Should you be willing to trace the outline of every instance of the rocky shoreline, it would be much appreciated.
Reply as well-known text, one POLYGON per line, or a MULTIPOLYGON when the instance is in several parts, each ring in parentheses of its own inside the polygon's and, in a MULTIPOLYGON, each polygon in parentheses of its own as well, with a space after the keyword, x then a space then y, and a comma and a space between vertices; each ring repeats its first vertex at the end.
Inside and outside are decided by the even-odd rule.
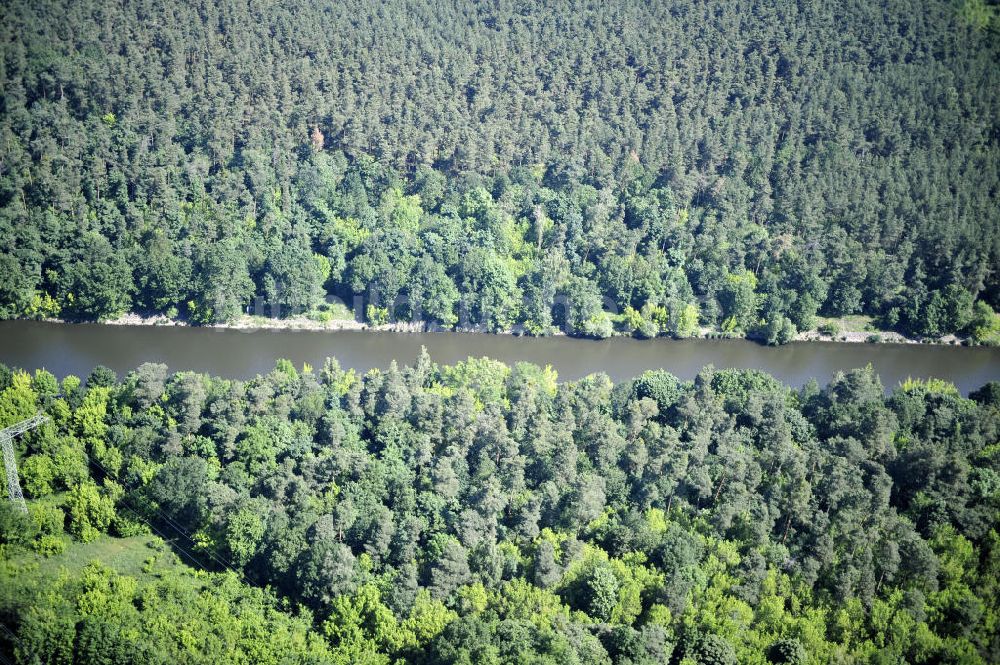
MULTIPOLYGON (((231 322, 200 325, 193 324, 161 315, 145 316, 135 313, 129 313, 116 318, 100 321, 100 325, 134 326, 198 327, 247 331, 288 330, 317 331, 368 331, 406 333, 453 332, 510 335, 526 335, 523 330, 515 329, 492 334, 482 327, 462 327, 448 328, 429 322, 394 322, 376 326, 353 319, 339 319, 321 321, 302 316, 280 319, 245 315, 231 322)), ((798 332, 792 340, 798 342, 917 344, 926 344, 951 346, 968 344, 969 340, 951 334, 938 339, 919 339, 909 338, 895 331, 844 331, 831 335, 814 330, 798 332)), ((703 327, 691 338, 700 339, 747 339, 753 341, 761 341, 752 335, 738 335, 703 327)), ((66 320, 51 318, 44 321, 56 323, 70 323, 66 320)), ((550 336, 566 336, 565 332, 557 331, 550 336)), ((629 337, 623 333, 615 333, 614 336, 629 337)))

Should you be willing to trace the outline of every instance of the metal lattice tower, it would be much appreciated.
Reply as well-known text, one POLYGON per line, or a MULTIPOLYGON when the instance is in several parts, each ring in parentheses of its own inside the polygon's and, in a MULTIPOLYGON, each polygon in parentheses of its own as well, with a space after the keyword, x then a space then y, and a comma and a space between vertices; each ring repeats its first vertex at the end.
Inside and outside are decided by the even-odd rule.
POLYGON ((48 418, 41 413, 31 418, 20 422, 0 431, 0 442, 7 479, 9 498, 21 512, 27 513, 27 509, 19 483, 19 479, 12 442, 13 438, 42 424, 48 418))

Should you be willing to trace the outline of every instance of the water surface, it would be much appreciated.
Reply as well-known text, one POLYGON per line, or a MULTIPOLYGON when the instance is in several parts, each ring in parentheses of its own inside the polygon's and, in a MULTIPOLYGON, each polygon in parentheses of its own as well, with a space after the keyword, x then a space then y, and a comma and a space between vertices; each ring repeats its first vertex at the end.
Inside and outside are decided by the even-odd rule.
POLYGON ((0 363, 27 368, 43 367, 59 376, 74 374, 85 377, 95 365, 103 364, 122 374, 145 362, 164 362, 173 370, 191 370, 235 378, 248 378, 271 369, 278 357, 319 367, 327 356, 335 356, 343 366, 365 371, 373 367, 385 367, 394 359, 403 364, 412 362, 424 345, 437 363, 453 363, 471 356, 488 356, 508 363, 527 361, 542 365, 551 364, 563 379, 575 379, 601 370, 617 381, 633 377, 647 369, 662 368, 689 380, 705 365, 763 369, 789 385, 800 386, 812 378, 824 384, 838 371, 872 364, 888 389, 907 377, 939 377, 953 382, 965 394, 991 380, 1000 380, 1000 349, 950 346, 803 342, 773 348, 742 340, 638 340, 618 337, 600 341, 562 337, 536 338, 459 333, 398 333, 363 331, 247 331, 204 328, 123 326, 8 321, 0 323, 0 363))

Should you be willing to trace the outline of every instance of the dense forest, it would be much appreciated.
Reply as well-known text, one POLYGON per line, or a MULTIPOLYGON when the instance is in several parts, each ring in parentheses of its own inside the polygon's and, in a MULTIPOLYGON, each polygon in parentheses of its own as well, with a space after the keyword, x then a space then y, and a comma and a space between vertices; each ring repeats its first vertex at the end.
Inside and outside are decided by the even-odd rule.
POLYGON ((146 363, 121 379, 100 367, 86 379, 0 370, 0 427, 43 410, 51 419, 15 442, 30 514, 0 503, 0 651, 21 663, 115 662, 354 663, 664 663, 676 665, 746 665, 772 663, 996 663, 1000 652, 1000 384, 990 383, 966 398, 941 381, 907 381, 888 394, 870 368, 840 374, 827 386, 793 390, 757 370, 705 370, 688 383, 660 370, 614 386, 604 374, 560 384, 551 369, 479 359, 440 367, 423 353, 412 366, 357 374, 330 360, 318 371, 281 361, 269 374, 237 382, 146 363))
POLYGON ((1000 226, 1000 78, 997 6, 983 0, 794 1, 542 2, 255 0, 233 2, 9 0, 0 14, 0 317, 111 318, 126 312, 158 313, 195 323, 224 322, 244 314, 333 316, 336 297, 374 323, 396 320, 541 334, 561 329, 578 334, 691 335, 701 326, 780 342, 816 325, 815 316, 866 315, 878 327, 930 338, 956 332, 978 339, 1000 339, 1000 226))

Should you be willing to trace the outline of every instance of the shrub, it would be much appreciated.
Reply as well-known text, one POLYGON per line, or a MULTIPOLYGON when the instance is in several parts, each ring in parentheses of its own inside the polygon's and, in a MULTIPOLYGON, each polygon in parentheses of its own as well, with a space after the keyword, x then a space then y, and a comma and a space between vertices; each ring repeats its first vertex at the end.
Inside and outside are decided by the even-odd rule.
POLYGON ((840 330, 838 324, 834 322, 829 322, 823 324, 818 327, 818 332, 824 336, 835 337, 839 334, 840 330))

